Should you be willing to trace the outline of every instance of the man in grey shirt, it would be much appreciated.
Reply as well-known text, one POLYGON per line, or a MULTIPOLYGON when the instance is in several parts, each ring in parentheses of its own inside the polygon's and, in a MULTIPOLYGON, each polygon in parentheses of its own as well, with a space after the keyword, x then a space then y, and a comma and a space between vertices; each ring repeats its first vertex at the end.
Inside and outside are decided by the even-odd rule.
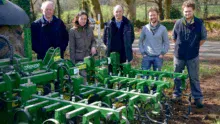
POLYGON ((150 23, 144 26, 143 25, 142 31, 140 36, 139 45, 139 49, 143 57, 142 62, 142 69, 145 70, 149 70, 153 65, 153 70, 161 70, 163 63, 163 59, 164 55, 168 52, 169 46, 169 42, 168 35, 166 27, 160 24, 159 19, 159 12, 158 8, 154 7, 153 7, 148 10, 149 19, 150 23))

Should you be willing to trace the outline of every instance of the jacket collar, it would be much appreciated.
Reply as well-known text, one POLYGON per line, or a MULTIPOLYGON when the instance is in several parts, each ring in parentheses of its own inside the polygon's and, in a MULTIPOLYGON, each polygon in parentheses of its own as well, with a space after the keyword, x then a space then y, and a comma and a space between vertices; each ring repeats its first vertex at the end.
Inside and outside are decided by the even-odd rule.
POLYGON ((45 19, 44 15, 41 17, 41 21, 44 26, 57 20, 58 18, 55 16, 54 15, 52 19, 51 22, 49 22, 45 19))
MULTIPOLYGON (((123 16, 122 18, 122 22, 125 24, 128 24, 129 20, 127 18, 123 16)), ((113 17, 110 21, 110 23, 116 22, 115 19, 115 17, 113 17)))
POLYGON ((185 17, 182 18, 182 23, 185 25, 190 25, 194 23, 195 22, 195 18, 194 16, 188 24, 185 17))

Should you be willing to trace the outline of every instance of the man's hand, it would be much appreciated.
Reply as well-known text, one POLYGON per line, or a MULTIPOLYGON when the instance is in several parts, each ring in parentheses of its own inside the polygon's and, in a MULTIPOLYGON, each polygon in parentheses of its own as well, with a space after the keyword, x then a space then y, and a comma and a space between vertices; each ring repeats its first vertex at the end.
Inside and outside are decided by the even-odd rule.
POLYGON ((176 43, 176 40, 174 39, 170 40, 174 43, 176 43))
POLYGON ((159 58, 163 59, 164 57, 164 55, 160 55, 159 58))
POLYGON ((96 48, 94 47, 91 48, 91 53, 92 55, 96 54, 96 48))
POLYGON ((204 44, 205 40, 201 40, 200 43, 200 47, 204 44))

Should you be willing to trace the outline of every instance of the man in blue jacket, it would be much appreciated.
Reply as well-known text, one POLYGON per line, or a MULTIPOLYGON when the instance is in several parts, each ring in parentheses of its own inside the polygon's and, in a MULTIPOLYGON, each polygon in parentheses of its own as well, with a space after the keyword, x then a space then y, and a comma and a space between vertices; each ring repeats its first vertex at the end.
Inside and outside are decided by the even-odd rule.
MULTIPOLYGON (((194 97, 196 107, 198 108, 202 108, 203 106, 202 101, 203 97, 202 92, 200 87, 199 74, 199 51, 200 47, 205 41, 207 37, 207 33, 203 23, 202 20, 198 19, 199 18, 194 17, 195 3, 189 0, 184 2, 182 6, 184 18, 178 20, 175 25, 173 31, 173 35, 172 39, 175 44, 174 57, 174 66, 175 72, 182 72, 186 65, 190 81, 191 91, 193 99, 194 97)), ((178 77, 174 80, 175 82, 175 89, 173 95, 173 100, 175 100, 180 99, 181 95, 181 81, 178 77)))
POLYGON ((35 21, 31 24, 32 38, 32 49, 37 53, 37 57, 38 59, 42 59, 44 58, 47 51, 50 47, 54 47, 55 48, 59 47, 61 51, 61 58, 65 57, 64 56, 64 53, 68 44, 68 33, 64 24, 62 20, 58 19, 57 17, 53 15, 55 6, 53 2, 51 1, 45 1, 47 2, 43 2, 41 8, 43 14, 42 18, 39 19, 35 21))
POLYGON ((132 46, 134 39, 134 31, 133 27, 131 23, 127 18, 123 16, 123 11, 124 13, 123 7, 119 5, 117 5, 114 7, 113 14, 114 16, 109 22, 105 23, 104 33, 103 38, 104 43, 107 47, 107 55, 108 57, 111 52, 116 52, 120 53, 120 63, 122 63, 126 62, 126 60, 130 62, 133 58, 132 46))

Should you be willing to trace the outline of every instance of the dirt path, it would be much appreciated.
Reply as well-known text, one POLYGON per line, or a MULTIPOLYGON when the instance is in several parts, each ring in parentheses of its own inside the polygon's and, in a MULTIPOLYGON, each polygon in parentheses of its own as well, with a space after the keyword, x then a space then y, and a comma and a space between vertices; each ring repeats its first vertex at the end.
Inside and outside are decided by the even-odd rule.
POLYGON ((192 105, 192 111, 189 117, 189 119, 183 119, 185 118, 181 115, 184 115, 184 111, 186 111, 186 101, 182 101, 184 102, 181 104, 175 104, 174 106, 175 110, 174 113, 174 117, 171 123, 180 124, 186 123, 189 124, 215 124, 216 122, 216 120, 220 120, 220 74, 218 74, 206 79, 202 79, 201 82, 201 87, 203 92, 204 98, 203 103, 204 101, 204 108, 202 109, 196 109, 194 105, 192 105))

